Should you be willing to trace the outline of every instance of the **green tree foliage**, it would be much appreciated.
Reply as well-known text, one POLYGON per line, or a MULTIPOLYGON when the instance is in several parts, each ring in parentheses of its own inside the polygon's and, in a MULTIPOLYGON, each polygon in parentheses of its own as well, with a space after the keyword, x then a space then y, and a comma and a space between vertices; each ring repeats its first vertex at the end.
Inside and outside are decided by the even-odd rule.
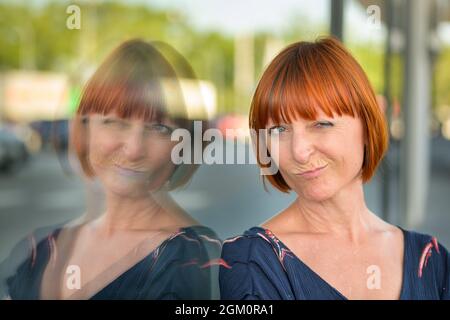
MULTIPOLYGON (((235 106, 233 83, 234 75, 234 40, 231 36, 215 31, 199 31, 192 27, 187 19, 182 13, 171 10, 158 10, 143 4, 130 5, 117 1, 83 1, 78 4, 81 10, 81 30, 71 30, 65 26, 68 15, 65 9, 75 2, 63 1, 37 2, 33 5, 25 1, 0 1, 0 71, 15 69, 30 69, 71 73, 78 72, 88 67, 95 67, 111 49, 126 39, 138 37, 148 40, 161 40, 169 43, 177 49, 188 59, 199 78, 212 81, 217 88, 219 112, 235 111, 240 108, 244 114, 249 106, 235 106)), ((255 73, 255 85, 265 66, 263 62, 266 39, 273 37, 280 39, 285 44, 302 40, 312 40, 318 36, 327 32, 327 26, 318 26, 304 17, 293 15, 288 28, 284 33, 274 35, 269 32, 260 32, 254 35, 255 73)), ((369 45, 350 45, 350 49, 367 73, 377 93, 383 93, 383 48, 374 48, 369 45)), ((436 87, 436 99, 439 104, 450 104, 449 73, 441 71, 450 69, 450 50, 446 48, 437 62, 436 87)), ((395 96, 399 97, 401 90, 401 83, 393 83, 395 96)), ((401 74, 401 68, 393 70, 401 74)), ((393 76, 393 80, 402 78, 393 76)))

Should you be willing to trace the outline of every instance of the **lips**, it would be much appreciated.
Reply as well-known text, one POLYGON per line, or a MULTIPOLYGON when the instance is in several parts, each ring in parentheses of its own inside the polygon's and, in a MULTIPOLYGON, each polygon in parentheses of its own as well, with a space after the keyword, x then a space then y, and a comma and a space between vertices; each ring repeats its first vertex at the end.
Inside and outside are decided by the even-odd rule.
POLYGON ((128 168, 120 166, 116 164, 115 166, 120 174, 127 176, 132 176, 136 177, 143 176, 147 173, 144 171, 142 171, 128 168))
POLYGON ((324 166, 310 170, 299 174, 302 176, 309 177, 313 177, 318 175, 327 165, 324 165, 324 166))

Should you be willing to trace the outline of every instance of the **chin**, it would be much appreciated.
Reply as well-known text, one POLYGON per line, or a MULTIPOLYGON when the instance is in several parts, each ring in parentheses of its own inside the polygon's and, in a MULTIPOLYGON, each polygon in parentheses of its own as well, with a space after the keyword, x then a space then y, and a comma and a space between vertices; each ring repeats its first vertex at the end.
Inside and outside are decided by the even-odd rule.
POLYGON ((305 189, 306 188, 304 188, 297 193, 307 200, 311 201, 320 202, 324 201, 332 197, 334 193, 329 190, 316 187, 312 186, 305 189))
POLYGON ((131 190, 127 188, 109 187, 108 190, 109 192, 116 195, 117 196, 125 197, 129 197, 133 196, 136 191, 131 190))
POLYGON ((133 197, 142 196, 143 194, 143 190, 145 190, 145 186, 141 184, 137 183, 120 183, 117 181, 110 181, 106 184, 105 185, 105 189, 109 192, 113 193, 119 196, 128 197, 133 197))
POLYGON ((325 195, 321 194, 323 195, 305 195, 305 198, 310 201, 319 202, 323 202, 331 198, 329 195, 325 195))

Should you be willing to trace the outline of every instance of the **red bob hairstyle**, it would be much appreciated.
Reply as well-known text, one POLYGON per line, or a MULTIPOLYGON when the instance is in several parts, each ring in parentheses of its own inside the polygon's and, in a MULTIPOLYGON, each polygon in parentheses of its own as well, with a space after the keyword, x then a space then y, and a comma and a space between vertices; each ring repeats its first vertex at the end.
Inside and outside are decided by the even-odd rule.
MULTIPOLYGON (((179 126, 193 132, 194 128, 194 121, 204 121, 200 119, 190 119, 180 83, 180 78, 195 80, 195 75, 188 62, 174 49, 167 44, 160 42, 148 42, 138 39, 133 39, 124 42, 115 49, 103 62, 88 81, 83 91, 77 111, 72 123, 70 144, 78 157, 84 174, 88 177, 94 177, 95 173, 90 163, 88 151, 89 135, 89 115, 114 113, 124 119, 135 118, 147 121, 169 118, 179 126)), ((196 164, 182 164, 177 166, 169 182, 169 189, 174 189, 183 185, 188 181, 197 168, 196 164)), ((205 122, 203 128, 208 128, 205 122)))
MULTIPOLYGON (((315 42, 298 42, 290 45, 279 53, 268 66, 259 82, 252 100, 249 121, 250 128, 256 130, 255 143, 259 140, 259 129, 264 129, 270 119, 275 123, 290 123, 294 120, 300 118, 308 120, 315 120, 319 109, 330 117, 347 115, 361 119, 366 139, 366 145, 361 173, 363 183, 370 180, 388 148, 388 132, 385 118, 378 104, 372 87, 365 73, 359 64, 338 40, 330 37, 318 38, 315 42)), ((277 174, 265 176, 273 186, 283 192, 289 192, 291 189, 278 171, 277 174)), ((258 163, 261 167, 265 167, 257 156, 258 163)))

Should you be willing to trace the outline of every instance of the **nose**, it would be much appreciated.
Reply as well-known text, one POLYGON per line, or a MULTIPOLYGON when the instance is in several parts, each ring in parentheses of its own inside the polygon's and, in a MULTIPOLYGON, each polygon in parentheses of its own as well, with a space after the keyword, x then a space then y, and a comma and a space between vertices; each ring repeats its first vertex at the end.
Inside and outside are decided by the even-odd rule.
POLYGON ((307 135, 303 134, 294 133, 293 135, 292 142, 292 151, 294 160, 301 164, 306 164, 310 162, 310 158, 312 154, 314 151, 314 145, 310 138, 307 135))
POLYGON ((144 157, 146 152, 145 147, 145 138, 142 132, 135 130, 134 132, 130 132, 126 138, 122 148, 123 153, 127 160, 131 162, 139 160, 144 157))

